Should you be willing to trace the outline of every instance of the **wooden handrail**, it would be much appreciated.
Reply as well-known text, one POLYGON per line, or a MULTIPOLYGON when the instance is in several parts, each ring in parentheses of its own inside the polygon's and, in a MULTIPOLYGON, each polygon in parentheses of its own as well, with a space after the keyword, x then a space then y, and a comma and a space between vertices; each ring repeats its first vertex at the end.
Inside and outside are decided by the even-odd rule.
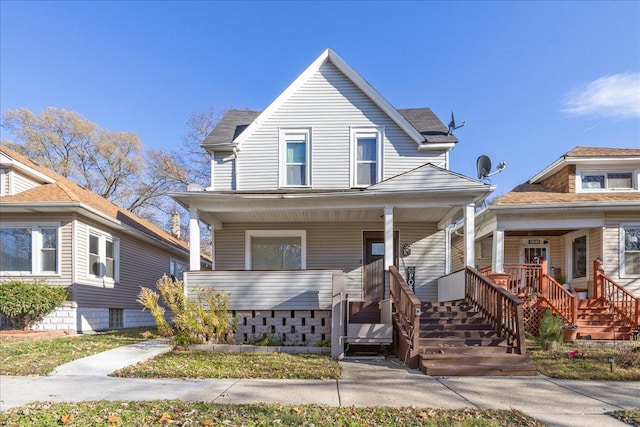
POLYGON ((599 276, 601 286, 602 296, 607 302, 609 306, 620 318, 623 322, 629 324, 632 328, 637 329, 640 324, 640 298, 636 298, 635 296, 615 282, 614 280, 602 273, 599 276))
POLYGON ((540 279, 544 270, 542 264, 505 264, 503 267, 504 272, 510 274, 508 281, 508 291, 514 294, 530 294, 534 292, 539 292, 540 288, 540 279))
POLYGON ((396 266, 391 266, 389 270, 390 282, 390 292, 400 324, 404 327, 411 341, 411 353, 410 357, 414 357, 419 351, 419 338, 421 307, 421 303, 399 272, 396 266))
POLYGON ((515 347, 518 353, 525 354, 526 348, 522 302, 518 297, 498 286, 474 268, 466 266, 465 275, 465 296, 483 315, 495 328, 498 336, 507 338, 508 342, 515 347))
POLYGON ((564 322, 575 324, 577 321, 577 310, 578 308, 577 299, 573 294, 569 292, 559 283, 552 277, 545 273, 543 273, 540 279, 540 297, 546 301, 553 313, 563 318, 564 322))

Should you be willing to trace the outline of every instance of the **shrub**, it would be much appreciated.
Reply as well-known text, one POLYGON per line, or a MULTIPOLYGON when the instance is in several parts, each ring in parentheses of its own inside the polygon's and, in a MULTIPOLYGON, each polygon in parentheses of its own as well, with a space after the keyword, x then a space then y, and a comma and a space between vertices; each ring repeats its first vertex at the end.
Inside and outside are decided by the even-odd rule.
POLYGON ((66 300, 68 293, 66 288, 48 285, 43 281, 10 280, 0 284, 0 313, 7 317, 12 326, 18 327, 27 330, 35 322, 42 319, 46 315, 66 300))
POLYGON ((561 317, 553 315, 550 309, 547 309, 541 320, 540 325, 539 333, 537 340, 540 345, 543 349, 547 350, 562 343, 562 336, 563 338, 562 328, 564 323, 561 317))
POLYGON ((233 335, 233 330, 228 317, 228 310, 230 294, 216 291, 215 289, 207 289, 195 288, 194 293, 195 299, 186 299, 182 281, 173 280, 165 275, 155 283, 159 293, 143 287, 140 292, 137 300, 144 308, 149 309, 155 320, 160 334, 166 337, 174 336, 174 342, 178 345, 185 346, 192 343, 200 343, 207 342, 220 343, 229 342, 233 335), (172 313, 173 325, 166 321, 164 304, 172 313))

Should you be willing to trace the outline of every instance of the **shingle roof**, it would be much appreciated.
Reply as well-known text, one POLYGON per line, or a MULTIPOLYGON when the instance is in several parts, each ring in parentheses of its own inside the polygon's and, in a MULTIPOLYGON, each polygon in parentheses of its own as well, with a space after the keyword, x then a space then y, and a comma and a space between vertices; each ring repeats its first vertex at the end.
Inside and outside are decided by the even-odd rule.
POLYGON ((431 108, 423 108, 399 109, 397 111, 421 134, 425 137, 427 143, 457 143, 458 139, 453 135, 448 133, 448 129, 432 111, 431 108))
POLYGON ((54 184, 44 184, 14 195, 0 197, 0 204, 13 203, 47 203, 78 202, 90 207, 109 217, 119 221, 134 229, 184 250, 189 250, 187 243, 173 236, 154 224, 117 205, 51 170, 34 162, 27 157, 2 145, 0 150, 13 159, 55 180, 54 184))
MULTIPOLYGON (((212 147, 231 144, 233 140, 239 136, 260 114, 260 111, 240 110, 232 110, 228 111, 218 123, 212 132, 203 140, 202 145, 205 147, 212 147)), ((420 134, 424 136, 426 143, 457 143, 458 139, 453 135, 448 133, 448 129, 432 111, 430 108, 413 108, 411 109, 401 109, 397 110, 420 134)))
POLYGON ((525 183, 518 186, 508 193, 495 200, 492 205, 511 205, 552 204, 571 203, 582 204, 592 202, 622 202, 635 201, 640 202, 640 192, 632 191, 595 192, 575 193, 562 192, 539 184, 531 184, 525 183))
POLYGON ((568 152, 563 156, 568 157, 605 157, 628 156, 640 156, 640 149, 616 148, 588 147, 584 146, 578 146, 568 152))

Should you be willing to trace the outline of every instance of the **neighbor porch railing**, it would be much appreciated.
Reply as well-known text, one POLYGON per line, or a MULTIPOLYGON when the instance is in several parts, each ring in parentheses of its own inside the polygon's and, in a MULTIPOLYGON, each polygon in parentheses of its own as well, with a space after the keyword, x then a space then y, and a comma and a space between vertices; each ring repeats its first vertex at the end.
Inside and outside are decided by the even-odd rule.
POLYGON ((594 297, 604 299, 611 309, 621 321, 636 329, 640 326, 640 298, 637 298, 610 278, 603 273, 602 268, 602 261, 596 260, 594 263, 594 297))
POLYGON ((400 324, 406 332, 407 336, 405 337, 408 344, 408 348, 403 348, 403 343, 399 342, 400 356, 404 356, 407 359, 412 359, 417 356, 419 349, 419 339, 421 307, 421 303, 399 272, 396 266, 390 266, 389 273, 390 292, 393 304, 400 324))
POLYGON ((465 281, 465 291, 466 297, 483 315, 495 328, 497 334, 501 337, 506 337, 510 344, 514 346, 521 355, 526 353, 525 333, 522 302, 519 298, 502 288, 473 268, 466 266, 465 281))
POLYGON ((521 294, 527 295, 536 292, 540 289, 540 281, 542 274, 545 270, 542 268, 542 264, 505 264, 503 267, 505 273, 509 273, 508 287, 508 291, 516 295, 521 294))

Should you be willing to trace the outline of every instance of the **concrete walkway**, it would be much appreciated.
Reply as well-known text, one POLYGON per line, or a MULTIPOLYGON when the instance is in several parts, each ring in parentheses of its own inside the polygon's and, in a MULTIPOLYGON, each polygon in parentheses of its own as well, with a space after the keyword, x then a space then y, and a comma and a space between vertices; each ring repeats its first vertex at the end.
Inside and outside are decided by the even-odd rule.
POLYGON ((108 377, 107 374, 118 368, 139 362, 170 350, 169 346, 157 340, 112 350, 60 366, 52 375, 44 377, 26 377, 0 376, 0 411, 35 401, 72 402, 102 400, 155 400, 174 399, 223 403, 251 403, 316 404, 332 406, 410 406, 448 408, 518 409, 550 426, 626 426, 604 413, 625 408, 640 408, 640 382, 575 381, 551 379, 545 376, 527 377, 430 377, 390 360, 341 360, 342 376, 339 380, 164 379, 131 379, 108 377))

